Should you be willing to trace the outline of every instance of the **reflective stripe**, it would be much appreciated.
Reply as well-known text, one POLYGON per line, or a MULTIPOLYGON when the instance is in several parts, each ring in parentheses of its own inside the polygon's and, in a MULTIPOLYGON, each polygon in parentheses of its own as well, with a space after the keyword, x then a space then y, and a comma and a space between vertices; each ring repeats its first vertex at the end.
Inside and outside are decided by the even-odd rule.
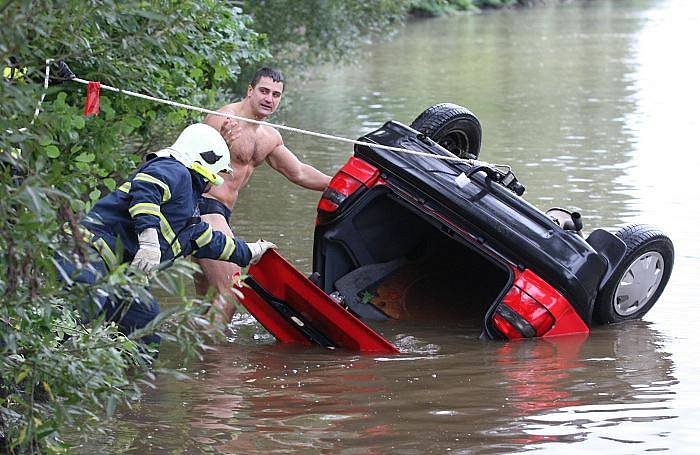
POLYGON ((213 237, 213 231, 211 227, 212 226, 209 226, 202 235, 198 237, 195 241, 195 242, 199 248, 202 248, 210 243, 213 237))
POLYGON ((218 259, 221 260, 228 261, 235 249, 235 241, 231 238, 227 236, 226 237, 226 244, 221 254, 218 259))
POLYGON ((117 189, 119 190, 126 193, 129 193, 131 188, 131 183, 132 182, 128 181, 124 183, 117 189))
MULTIPOLYGON (((118 266, 120 262, 117 256, 106 241, 102 237, 96 238, 95 234, 82 225, 77 225, 77 233, 83 241, 93 246, 93 247, 100 255, 109 270, 113 270, 118 266)), ((63 226, 63 231, 69 235, 74 235, 70 225, 66 222, 63 226)))
POLYGON ((182 250, 179 242, 176 237, 175 233, 166 218, 160 211, 160 206, 152 203, 138 203, 129 208, 129 212, 132 217, 145 214, 156 216, 160 219, 160 229, 163 237, 170 246, 171 244, 174 257, 180 254, 182 250))
POLYGON ((169 186, 165 183, 158 179, 148 174, 144 173, 137 173, 133 180, 136 181, 136 180, 149 182, 160 186, 163 191, 163 202, 166 202, 171 199, 171 192, 169 186))
POLYGON ((172 228, 164 216, 160 213, 160 224, 161 232, 164 238, 171 246, 174 256, 178 255, 182 252, 181 246, 172 228))
POLYGON ((103 238, 99 238, 92 243, 94 247, 98 252, 103 259, 109 270, 114 270, 119 264, 119 262, 116 255, 109 246, 103 238))
POLYGON ((139 215, 146 214, 153 215, 158 217, 162 216, 159 205, 152 203, 137 203, 129 208, 129 212, 132 217, 139 215))

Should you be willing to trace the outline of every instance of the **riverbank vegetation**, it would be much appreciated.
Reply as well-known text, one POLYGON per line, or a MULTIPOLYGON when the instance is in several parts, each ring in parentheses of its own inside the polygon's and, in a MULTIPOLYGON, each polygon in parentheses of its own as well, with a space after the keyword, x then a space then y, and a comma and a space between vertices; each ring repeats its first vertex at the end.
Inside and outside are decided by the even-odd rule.
POLYGON ((432 17, 462 11, 476 11, 486 9, 493 9, 515 7, 530 6, 542 0, 413 0, 409 7, 409 13, 414 16, 421 17, 432 17))

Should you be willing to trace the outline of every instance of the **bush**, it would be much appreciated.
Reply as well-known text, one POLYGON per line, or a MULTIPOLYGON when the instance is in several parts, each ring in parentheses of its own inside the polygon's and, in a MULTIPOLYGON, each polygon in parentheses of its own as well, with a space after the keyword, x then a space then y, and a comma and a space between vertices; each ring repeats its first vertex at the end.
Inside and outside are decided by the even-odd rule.
POLYGON ((276 57, 272 65, 298 70, 307 68, 319 62, 348 60, 356 56, 356 51, 371 38, 391 35, 404 18, 411 0, 380 0, 369 2, 365 0, 311 0, 302 2, 289 0, 268 0, 264 1, 246 0, 243 9, 254 17, 254 29, 266 35, 272 54, 276 57))
MULTIPOLYGON (((71 81, 49 87, 40 115, 34 120, 34 109, 43 91, 44 63, 46 58, 65 59, 79 77, 172 99, 211 106, 234 87, 242 62, 252 63, 269 57, 263 37, 251 29, 251 18, 237 9, 213 0, 169 2, 48 0, 40 2, 3 2, 0 35, 0 58, 3 66, 17 64, 23 75, 12 80, 5 78, 0 85, 0 183, 4 197, 0 199, 0 292, 3 296, 0 319, 0 450, 12 452, 59 452, 66 449, 59 436, 67 426, 89 431, 100 428, 101 414, 111 415, 118 403, 137 398, 142 387, 154 379, 153 354, 133 342, 145 332, 126 339, 113 326, 96 321, 80 323, 79 311, 88 291, 78 286, 64 290, 56 280, 52 258, 59 249, 80 259, 86 253, 77 236, 66 235, 62 226, 74 227, 78 217, 140 162, 141 153, 173 138, 161 139, 164 131, 180 127, 190 116, 189 112, 103 91, 100 116, 84 118, 82 112, 86 88, 71 81)), ((190 302, 164 312, 147 331, 161 331, 167 326, 166 339, 177 339, 187 357, 204 348, 198 307, 190 302)), ((159 282, 168 292, 184 296, 181 276, 189 273, 186 263, 161 275, 159 282)), ((119 269, 103 282, 103 288, 137 293, 141 288, 119 269)))
POLYGON ((518 6, 531 6, 539 1, 547 1, 545 0, 413 0, 410 4, 410 11, 412 15, 419 16, 434 17, 458 11, 464 11, 495 8, 504 8, 518 6))

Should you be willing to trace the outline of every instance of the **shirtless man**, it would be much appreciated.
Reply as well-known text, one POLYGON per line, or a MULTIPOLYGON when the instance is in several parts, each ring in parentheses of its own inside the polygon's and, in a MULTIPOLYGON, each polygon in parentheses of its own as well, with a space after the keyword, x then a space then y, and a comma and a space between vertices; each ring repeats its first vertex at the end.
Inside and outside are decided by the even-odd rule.
MULTIPOLYGON (((323 191, 330 181, 331 177, 300 161, 285 145, 279 132, 272 127, 234 120, 209 114, 203 122, 221 131, 229 147, 233 174, 224 176, 224 184, 216 187, 200 200, 200 210, 203 220, 210 224, 212 228, 234 237, 228 222, 239 192, 249 180, 255 168, 265 162, 293 183, 312 190, 323 191)), ((260 121, 266 120, 278 107, 284 88, 284 80, 281 72, 268 68, 261 68, 256 72, 247 89, 246 97, 241 101, 224 106, 219 111, 260 121)), ((226 323, 230 321, 235 311, 231 288, 233 277, 242 270, 235 264, 205 259, 197 259, 204 275, 196 274, 195 285, 200 294, 206 293, 209 285, 214 286, 217 294, 212 306, 217 318, 226 323)))

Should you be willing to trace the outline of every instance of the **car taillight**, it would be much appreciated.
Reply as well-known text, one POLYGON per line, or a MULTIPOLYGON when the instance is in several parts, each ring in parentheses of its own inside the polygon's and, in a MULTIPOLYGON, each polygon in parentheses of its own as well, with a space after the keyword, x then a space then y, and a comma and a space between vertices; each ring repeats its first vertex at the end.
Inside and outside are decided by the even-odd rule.
POLYGON ((501 304, 497 307, 494 319, 494 324, 508 339, 538 337, 544 335, 554 325, 555 319, 544 306, 517 287, 513 286, 506 295, 501 304))
POLYGON ((589 331, 588 327, 568 301, 555 289, 532 271, 514 269, 515 277, 513 285, 496 309, 492 319, 494 327, 504 336, 509 339, 528 338, 546 336, 544 337, 577 333, 585 333, 589 331))
POLYGON ((379 172, 375 167, 362 160, 352 156, 343 167, 331 180, 328 186, 324 191, 317 207, 319 216, 320 217, 326 216, 335 212, 345 200, 359 190, 372 186, 378 180, 379 172))
POLYGON ((318 205, 318 211, 334 212, 347 197, 363 186, 361 182, 342 171, 340 171, 333 177, 328 186, 324 191, 318 205))

